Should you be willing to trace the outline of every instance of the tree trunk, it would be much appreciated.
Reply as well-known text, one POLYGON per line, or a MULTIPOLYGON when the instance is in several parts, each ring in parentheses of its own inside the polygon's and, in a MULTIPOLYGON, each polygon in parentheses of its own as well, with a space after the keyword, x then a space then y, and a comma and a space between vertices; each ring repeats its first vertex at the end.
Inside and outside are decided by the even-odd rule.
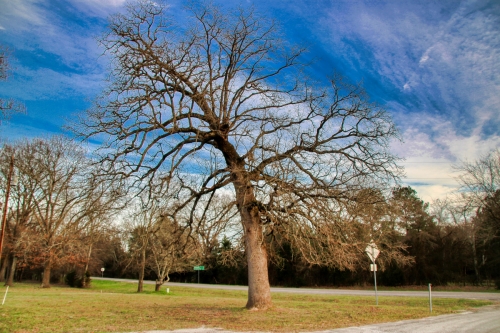
POLYGON ((236 190, 237 200, 240 211, 240 214, 244 230, 245 247, 248 269, 248 300, 246 306, 247 309, 256 310, 267 309, 272 305, 267 263, 267 252, 263 238, 263 232, 258 207, 252 203, 256 203, 252 190, 249 186, 245 186, 245 191, 240 191, 236 190))
POLYGON ((84 274, 82 278, 82 287, 85 288, 88 286, 86 285, 87 279, 87 273, 89 265, 91 255, 92 251, 92 248, 93 244, 91 243, 89 247, 89 252, 88 250, 87 258, 84 270, 84 274))
POLYGON ((156 292, 160 291, 161 286, 163 285, 163 280, 158 280, 157 278, 155 286, 155 290, 156 292))
POLYGON ((88 270, 90 260, 92 252, 93 243, 92 242, 89 246, 89 249, 87 255, 85 267, 84 272, 87 272, 88 270))
POLYGON ((3 260, 1 260, 2 265, 0 269, 0 282, 4 282, 6 277, 6 273, 9 262, 8 257, 10 256, 6 255, 5 256, 3 260))
POLYGON ((480 282, 480 275, 478 267, 477 253, 476 244, 475 232, 473 229, 472 234, 471 244, 473 255, 473 262, 475 274, 475 281, 478 285, 480 282))
POLYGON ((245 245, 248 268, 248 300, 246 306, 247 309, 266 309, 272 305, 271 298, 267 262, 267 252, 262 237, 262 227, 259 222, 252 221, 245 223, 245 245))
POLYGON ((50 288, 51 286, 50 287, 51 268, 52 262, 51 258, 49 258, 45 265, 43 275, 41 287, 44 288, 50 288))
POLYGON ((143 248, 141 251, 141 258, 139 270, 139 274, 138 287, 137 292, 142 292, 143 290, 143 284, 145 268, 146 250, 145 246, 143 246, 143 248))
POLYGON ((5 286, 13 286, 14 278, 15 273, 17 264, 17 258, 16 256, 12 256, 11 266, 10 270, 5 286))

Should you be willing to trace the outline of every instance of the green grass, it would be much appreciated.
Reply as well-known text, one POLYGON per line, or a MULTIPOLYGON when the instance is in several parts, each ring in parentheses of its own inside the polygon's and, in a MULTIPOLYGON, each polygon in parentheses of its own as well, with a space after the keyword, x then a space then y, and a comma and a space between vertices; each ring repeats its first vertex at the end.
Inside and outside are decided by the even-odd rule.
MULTIPOLYGON (((362 297, 290 294, 273 294, 273 307, 266 311, 248 311, 243 308, 246 302, 246 292, 206 289, 170 287, 171 294, 166 294, 164 287, 161 292, 154 292, 154 285, 145 285, 145 292, 140 294, 136 293, 136 284, 95 280, 90 289, 76 289, 59 286, 48 289, 41 289, 38 284, 19 283, 10 288, 5 304, 0 307, 0 332, 122 332, 169 329, 208 327, 239 331, 266 331, 285 332, 322 330, 350 326, 418 318, 429 316, 428 303, 427 298, 379 297, 379 306, 374 306, 374 297, 362 297)), ((445 314, 490 304, 488 301, 447 299, 433 299, 433 315, 445 314)), ((0 287, 0 298, 4 299, 5 287, 0 287)))
MULTIPOLYGON (((477 285, 479 286, 471 285, 466 285, 451 284, 447 285, 442 285, 432 286, 432 291, 455 292, 479 292, 496 293, 500 293, 499 289, 492 285, 477 285)), ((382 286, 378 286, 378 291, 428 291, 428 285, 410 285, 408 286, 398 286, 394 287, 382 286)), ((372 286, 349 286, 347 287, 341 287, 338 289, 368 290, 372 290, 375 288, 372 286)), ((334 287, 327 287, 330 288, 336 288, 334 287)))

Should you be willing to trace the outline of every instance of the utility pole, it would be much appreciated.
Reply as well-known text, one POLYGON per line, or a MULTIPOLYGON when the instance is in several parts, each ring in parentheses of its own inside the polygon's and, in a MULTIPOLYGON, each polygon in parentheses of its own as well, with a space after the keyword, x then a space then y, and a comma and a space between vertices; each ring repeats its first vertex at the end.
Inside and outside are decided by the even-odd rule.
POLYGON ((7 217, 8 209, 8 203, 10 192, 11 185, 12 186, 17 186, 17 180, 15 176, 13 180, 12 178, 14 166, 14 156, 12 155, 11 157, 8 175, 7 176, 7 183, 5 200, 3 210, 2 224, 0 234, 0 261, 1 261, 3 245, 4 233, 5 233, 7 217))

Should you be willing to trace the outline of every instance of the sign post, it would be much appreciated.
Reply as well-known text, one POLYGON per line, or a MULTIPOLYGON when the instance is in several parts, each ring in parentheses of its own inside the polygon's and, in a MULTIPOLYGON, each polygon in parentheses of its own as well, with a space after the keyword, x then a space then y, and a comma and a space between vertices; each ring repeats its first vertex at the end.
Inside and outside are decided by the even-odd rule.
POLYGON ((432 284, 430 283, 428 284, 429 298, 429 308, 431 314, 432 312, 432 291, 431 293, 432 288, 432 284))
POLYGON ((104 266, 102 269, 101 267, 101 277, 103 277, 103 274, 105 270, 104 266))
POLYGON ((377 266, 375 262, 375 261, 378 256, 380 252, 380 251, 376 245, 372 240, 367 246, 365 250, 365 251, 373 263, 373 264, 370 265, 370 270, 374 272, 374 284, 376 300, 376 305, 378 306, 377 282, 376 278, 377 266))
POLYGON ((194 270, 197 271, 198 271, 198 285, 200 282, 200 271, 205 270, 204 266, 194 266, 194 270))

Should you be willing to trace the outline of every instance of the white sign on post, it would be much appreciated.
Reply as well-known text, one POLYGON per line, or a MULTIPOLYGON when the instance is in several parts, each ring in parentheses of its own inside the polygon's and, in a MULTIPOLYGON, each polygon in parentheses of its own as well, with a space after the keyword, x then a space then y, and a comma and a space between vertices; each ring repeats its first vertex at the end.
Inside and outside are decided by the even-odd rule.
POLYGON ((372 240, 367 246, 365 250, 365 251, 373 263, 374 263, 380 252, 380 251, 376 245, 372 240))
POLYGON ((374 272, 374 284, 376 300, 376 305, 378 306, 377 284, 376 275, 377 270, 377 266, 375 263, 376 258, 377 258, 380 253, 380 251, 376 245, 372 240, 367 246, 365 250, 365 251, 373 263, 373 264, 370 265, 370 270, 374 272))

